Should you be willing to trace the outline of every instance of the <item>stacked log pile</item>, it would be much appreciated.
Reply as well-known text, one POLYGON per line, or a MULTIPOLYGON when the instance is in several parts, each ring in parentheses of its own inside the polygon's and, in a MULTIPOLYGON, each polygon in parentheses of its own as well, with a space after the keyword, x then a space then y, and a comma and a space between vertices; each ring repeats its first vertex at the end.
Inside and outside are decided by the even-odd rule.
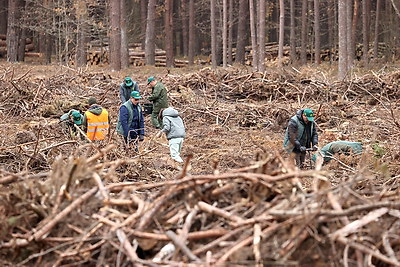
MULTIPOLYGON (((35 50, 35 47, 33 43, 31 38, 26 38, 25 45, 25 56, 37 56, 35 52, 31 52, 35 50)), ((1 57, 5 56, 7 52, 7 48, 6 35, 2 34, 0 34, 0 57, 1 57)))

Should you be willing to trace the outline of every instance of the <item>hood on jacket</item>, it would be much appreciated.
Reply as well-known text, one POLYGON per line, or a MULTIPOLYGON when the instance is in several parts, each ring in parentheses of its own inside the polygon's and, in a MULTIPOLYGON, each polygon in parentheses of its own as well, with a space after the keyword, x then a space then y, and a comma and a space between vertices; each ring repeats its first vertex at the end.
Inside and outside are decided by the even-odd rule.
POLYGON ((91 106, 88 110, 90 112, 96 115, 100 115, 101 114, 103 109, 102 107, 97 105, 95 105, 91 106))
POLYGON ((176 117, 180 116, 179 115, 179 112, 175 109, 171 107, 169 107, 165 109, 162 113, 163 116, 176 117))
POLYGON ((297 118, 302 122, 305 123, 303 119, 302 115, 304 111, 304 109, 299 110, 296 114, 297 118))

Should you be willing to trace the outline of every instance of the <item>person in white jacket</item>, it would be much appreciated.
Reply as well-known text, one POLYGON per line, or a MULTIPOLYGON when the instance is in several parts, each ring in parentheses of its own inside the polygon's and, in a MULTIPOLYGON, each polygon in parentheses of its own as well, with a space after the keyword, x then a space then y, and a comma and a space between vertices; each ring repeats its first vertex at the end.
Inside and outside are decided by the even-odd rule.
POLYGON ((172 159, 180 163, 184 162, 183 161, 180 155, 184 139, 186 137, 186 133, 184 123, 177 110, 171 107, 166 108, 160 111, 160 116, 162 119, 162 128, 157 134, 159 137, 164 132, 169 143, 170 153, 172 159))

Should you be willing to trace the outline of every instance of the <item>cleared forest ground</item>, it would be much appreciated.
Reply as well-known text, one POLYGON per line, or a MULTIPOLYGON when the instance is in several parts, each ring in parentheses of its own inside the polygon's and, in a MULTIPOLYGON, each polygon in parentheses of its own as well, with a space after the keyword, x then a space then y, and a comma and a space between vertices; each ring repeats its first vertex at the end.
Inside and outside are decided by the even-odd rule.
POLYGON ((330 70, 292 69, 255 73, 243 68, 174 70, 143 68, 124 73, 113 73, 98 69, 74 69, 58 66, 11 65, 3 62, 0 66, 0 120, 0 222, 0 257, 2 265, 63 265, 67 264, 114 265, 129 261, 144 265, 178 265, 181 261, 198 265, 250 265, 258 263, 292 266, 366 263, 371 262, 377 266, 398 265, 400 260, 400 190, 399 186, 400 170, 400 110, 399 70, 387 67, 357 75, 351 81, 337 83, 329 78, 330 70), (170 103, 180 111, 185 122, 188 134, 183 147, 184 164, 178 165, 170 161, 166 139, 156 138, 148 116, 146 116, 146 136, 139 153, 124 150, 120 137, 114 131, 108 140, 97 146, 69 138, 62 133, 58 118, 72 107, 86 111, 86 100, 93 95, 110 113, 115 126, 119 106, 118 87, 125 74, 140 82, 141 90, 145 98, 151 93, 144 82, 148 76, 156 75, 168 87, 170 103), (317 112, 320 147, 334 140, 362 141, 365 146, 362 157, 341 157, 318 170, 297 170, 282 151, 282 140, 288 120, 299 108, 311 108, 317 112), (170 241, 175 252, 157 260, 157 253, 170 241))

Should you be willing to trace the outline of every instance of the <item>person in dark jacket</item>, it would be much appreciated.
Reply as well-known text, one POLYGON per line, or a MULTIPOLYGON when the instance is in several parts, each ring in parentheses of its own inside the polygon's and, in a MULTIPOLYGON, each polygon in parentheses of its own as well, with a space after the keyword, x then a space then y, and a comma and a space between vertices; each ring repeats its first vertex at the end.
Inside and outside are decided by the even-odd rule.
POLYGON ((121 103, 123 104, 130 99, 130 95, 132 91, 136 91, 139 92, 139 87, 137 82, 132 80, 130 77, 126 77, 123 82, 123 83, 120 84, 120 88, 119 91, 121 103))
POLYGON ((152 102, 153 102, 153 108, 151 116, 151 120, 152 124, 155 128, 160 129, 162 126, 162 122, 158 119, 161 108, 167 108, 168 106, 168 100, 167 91, 164 85, 153 77, 149 77, 147 80, 147 84, 152 88, 152 93, 150 97, 147 99, 152 102))
POLYGON ((334 155, 337 154, 343 154, 347 155, 354 154, 361 154, 363 150, 362 144, 361 142, 339 141, 334 141, 329 143, 323 147, 318 152, 313 155, 312 160, 315 161, 320 157, 322 156, 323 158, 323 163, 327 163, 331 160, 332 160, 334 155))
POLYGON ((310 109, 301 109, 290 119, 285 133, 284 142, 283 146, 285 150, 289 153, 295 153, 295 158, 296 164, 299 168, 303 168, 303 162, 304 164, 307 149, 311 148, 315 151, 318 150, 318 135, 315 124, 314 119, 314 112, 310 109))
POLYGON ((184 162, 183 161, 180 155, 184 139, 186 137, 186 133, 184 123, 177 110, 171 107, 166 108, 160 111, 162 122, 163 127, 162 128, 157 135, 159 136, 164 132, 169 143, 170 153, 172 159, 180 163, 184 162))
POLYGON ((138 91, 131 91, 130 99, 120 106, 117 125, 117 133, 123 136, 126 146, 133 142, 135 150, 138 152, 138 141, 144 141, 144 119, 142 109, 139 103, 140 99, 143 99, 138 91))

